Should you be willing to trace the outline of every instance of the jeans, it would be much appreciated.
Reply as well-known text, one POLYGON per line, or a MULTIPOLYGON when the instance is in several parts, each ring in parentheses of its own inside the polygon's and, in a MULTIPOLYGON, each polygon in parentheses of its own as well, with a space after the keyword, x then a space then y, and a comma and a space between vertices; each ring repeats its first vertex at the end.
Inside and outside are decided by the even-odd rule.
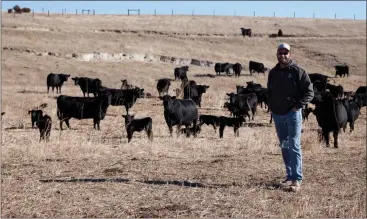
POLYGON ((300 181, 303 179, 302 166, 302 160, 301 141, 302 119, 302 110, 298 109, 297 111, 290 111, 284 115, 279 115, 272 113, 274 121, 277 134, 280 142, 280 146, 282 153, 283 160, 286 168, 287 179, 294 181, 300 181))

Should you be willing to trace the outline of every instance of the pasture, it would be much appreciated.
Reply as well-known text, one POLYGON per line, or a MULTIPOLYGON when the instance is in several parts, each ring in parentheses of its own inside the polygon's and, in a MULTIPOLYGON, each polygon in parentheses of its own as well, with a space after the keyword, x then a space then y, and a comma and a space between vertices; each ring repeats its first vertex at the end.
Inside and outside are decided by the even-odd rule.
MULTIPOLYGON (((50 72, 71 74, 71 78, 83 76, 101 79, 103 86, 119 89, 122 79, 127 79, 129 83, 143 88, 154 96, 159 96, 155 85, 160 78, 174 78, 173 69, 182 65, 162 61, 158 58, 145 58, 164 56, 222 62, 240 63, 245 67, 239 78, 224 76, 206 77, 207 73, 215 75, 214 68, 190 65, 188 79, 211 86, 203 96, 199 113, 229 117, 229 112, 222 107, 226 99, 226 93, 235 92, 235 85, 245 85, 247 80, 266 85, 267 75, 249 74, 247 63, 251 60, 262 62, 271 69, 277 62, 275 54, 278 43, 285 42, 292 46, 294 60, 309 73, 321 73, 335 77, 333 65, 345 62, 350 65, 350 77, 334 79, 348 91, 354 91, 360 86, 366 85, 366 21, 322 19, 203 16, 172 16, 68 15, 17 15, 2 13, 2 46, 1 111, 7 113, 2 116, 1 137, 2 141, 1 164, 1 217, 290 217, 366 217, 366 107, 362 108, 360 117, 356 122, 354 132, 349 133, 349 127, 339 135, 339 148, 328 147, 318 141, 317 132, 319 128, 313 113, 304 124, 302 136, 304 182, 300 193, 289 193, 278 188, 277 183, 285 177, 285 171, 273 123, 269 124, 270 114, 259 106, 253 124, 240 128, 239 137, 234 137, 233 128, 226 127, 223 139, 209 126, 204 125, 198 138, 170 135, 164 119, 162 101, 157 98, 139 98, 129 113, 138 118, 149 116, 153 119, 153 142, 149 141, 144 132, 135 132, 131 142, 127 143, 124 119, 125 109, 120 106, 109 106, 106 118, 100 122, 101 131, 93 130, 93 120, 70 120, 71 129, 60 131, 56 111, 56 92, 47 94, 46 77, 50 72), (46 102, 44 112, 52 118, 50 142, 39 142, 39 129, 32 129, 28 111, 46 102), (99 57, 106 54, 124 53, 122 61, 99 57), (252 28, 253 37, 240 36, 240 27, 252 28), (277 33, 279 29, 291 37, 269 38, 270 34, 277 33), (88 53, 94 54, 93 59, 77 59, 88 53)), ((79 87, 70 79, 62 86, 62 95, 84 96, 79 87)), ((168 93, 175 95, 173 89, 180 87, 180 81, 173 81, 168 93)))

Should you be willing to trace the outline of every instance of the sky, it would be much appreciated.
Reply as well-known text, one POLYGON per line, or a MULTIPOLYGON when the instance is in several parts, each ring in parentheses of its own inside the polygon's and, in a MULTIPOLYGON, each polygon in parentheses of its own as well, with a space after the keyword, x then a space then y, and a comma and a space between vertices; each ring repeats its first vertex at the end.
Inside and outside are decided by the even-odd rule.
POLYGON ((362 20, 366 20, 366 1, 16 1, 2 1, 2 11, 5 11, 17 4, 21 7, 29 7, 36 12, 49 11, 52 13, 61 13, 62 9, 66 9, 67 13, 75 13, 75 10, 81 11, 81 9, 94 9, 96 14, 127 14, 127 9, 140 9, 140 14, 154 14, 154 9, 158 15, 170 15, 173 9, 174 14, 182 14, 191 15, 194 9, 194 14, 199 15, 213 15, 214 10, 215 15, 238 16, 252 16, 255 10, 255 16, 261 16, 270 17, 274 16, 274 11, 276 17, 293 17, 295 12, 295 17, 312 18, 314 13, 316 18, 335 18, 335 12, 337 19, 355 19, 362 20))

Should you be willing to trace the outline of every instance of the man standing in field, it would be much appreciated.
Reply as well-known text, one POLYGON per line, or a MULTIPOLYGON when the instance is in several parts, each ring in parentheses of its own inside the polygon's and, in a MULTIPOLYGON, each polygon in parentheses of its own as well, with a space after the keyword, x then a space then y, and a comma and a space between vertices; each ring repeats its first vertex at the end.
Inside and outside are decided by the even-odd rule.
POLYGON ((291 58, 291 50, 289 44, 283 43, 278 46, 276 55, 279 63, 269 72, 267 85, 269 98, 269 107, 272 113, 278 138, 280 142, 280 146, 284 163, 286 168, 286 178, 282 183, 283 186, 289 186, 290 191, 299 191, 303 177, 302 168, 301 134, 302 126, 302 107, 310 103, 314 95, 313 86, 307 73, 294 62, 291 58))

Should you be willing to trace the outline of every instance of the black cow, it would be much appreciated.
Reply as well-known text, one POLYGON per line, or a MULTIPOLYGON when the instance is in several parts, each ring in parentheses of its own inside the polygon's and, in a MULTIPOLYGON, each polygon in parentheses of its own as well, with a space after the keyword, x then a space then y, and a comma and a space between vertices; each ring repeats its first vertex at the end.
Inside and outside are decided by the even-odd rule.
POLYGON ((220 116, 219 118, 220 122, 220 128, 219 130, 220 138, 223 138, 223 133, 226 126, 233 127, 234 129, 235 138, 239 136, 239 129, 242 125, 244 121, 244 118, 242 117, 231 118, 231 117, 220 116))
POLYGON ((167 78, 162 78, 164 79, 159 79, 157 83, 157 87, 156 85, 159 95, 160 97, 162 93, 167 95, 168 95, 168 91, 171 84, 171 80, 167 78))
POLYGON ((252 30, 250 29, 241 28, 240 27, 241 31, 242 34, 244 38, 246 35, 250 37, 252 36, 252 30))
MULTIPOLYGON (((178 99, 174 96, 165 95, 159 99, 163 100, 164 111, 164 115, 166 123, 169 129, 170 134, 172 137, 173 126, 177 125, 177 135, 179 135, 181 126, 184 125, 188 129, 192 123, 194 125, 191 127, 196 127, 198 119, 198 110, 196 104, 192 100, 188 99, 178 99)), ((196 128, 194 128, 194 137, 196 137, 196 128)), ((187 130, 187 133, 190 133, 189 130, 187 130)))
POLYGON ((328 85, 327 81, 316 81, 314 82, 313 83, 313 88, 315 92, 318 92, 322 94, 325 94, 327 87, 327 83, 328 85))
POLYGON ((28 115, 29 113, 31 116, 32 129, 34 126, 35 123, 37 126, 37 122, 42 116, 43 118, 43 111, 41 110, 32 110, 28 111, 28 115))
POLYGON ((240 63, 236 63, 233 65, 233 69, 235 76, 235 77, 239 77, 241 72, 243 68, 241 64, 240 63))
POLYGON ((343 76, 344 78, 346 74, 348 78, 349 74, 349 66, 347 65, 337 65, 335 66, 334 66, 336 71, 335 76, 336 78, 339 75, 341 77, 343 76))
POLYGON ((70 76, 71 75, 65 74, 58 74, 50 73, 47 77, 47 82, 46 80, 47 86, 47 93, 49 93, 49 88, 52 87, 52 92, 54 92, 54 88, 56 87, 56 92, 61 94, 61 88, 64 82, 67 81, 70 76))
POLYGON ((331 95, 335 98, 342 98, 344 92, 344 88, 340 85, 338 85, 338 86, 327 83, 326 88, 327 89, 329 90, 331 95))
POLYGON ((327 91, 326 94, 322 96, 321 101, 316 102, 316 107, 313 112, 316 117, 318 124, 322 130, 322 135, 326 143, 327 148, 329 145, 329 132, 333 132, 334 142, 334 147, 337 148, 338 146, 338 136, 340 129, 345 127, 347 123, 348 117, 346 109, 343 104, 341 100, 338 100, 332 97, 332 95, 327 91))
POLYGON ((265 73, 267 69, 267 67, 266 69, 263 63, 261 63, 253 61, 249 61, 249 67, 250 75, 252 75, 252 72, 257 72, 258 74, 263 73, 265 76, 265 73))
POLYGON ((361 86, 356 90, 355 94, 365 94, 366 96, 367 92, 366 86, 361 86))
POLYGON ((184 99, 192 99, 201 109, 201 104, 202 94, 205 93, 210 86, 204 85, 195 85, 189 86, 191 85, 186 85, 184 89, 184 99))
POLYGON ((51 132, 52 125, 52 121, 51 117, 46 114, 46 115, 40 117, 38 121, 37 120, 37 125, 39 129, 40 134, 40 138, 39 142, 41 142, 42 139, 46 141, 49 141, 49 137, 51 132))
POLYGON ((367 105, 367 94, 357 94, 353 96, 353 100, 356 102, 360 102, 361 103, 361 107, 363 107, 367 105))
POLYGON ((249 113, 247 112, 251 111, 252 113, 252 120, 254 120, 254 115, 256 114, 257 106, 258 99, 256 94, 255 93, 245 94, 241 94, 227 93, 227 96, 229 96, 229 108, 228 108, 233 115, 238 116, 242 115, 243 116, 245 115, 249 117, 249 121, 251 119, 249 113))
POLYGON ((111 105, 114 106, 125 106, 126 112, 127 115, 129 113, 129 109, 134 105, 137 99, 142 97, 143 95, 144 97, 144 89, 139 89, 141 88, 136 87, 133 89, 125 90, 102 87, 101 86, 100 92, 107 92, 111 94, 111 105))
POLYGON ((223 72, 225 72, 228 76, 230 73, 232 68, 232 72, 233 70, 233 66, 235 65, 227 62, 225 63, 216 63, 214 67, 214 69, 217 75, 219 75, 223 72))
POLYGON ((150 141, 153 141, 152 122, 152 118, 150 117, 146 117, 139 119, 134 119, 134 115, 123 115, 121 116, 125 118, 125 127, 127 132, 128 142, 130 142, 133 136, 133 132, 140 132, 143 130, 145 130, 150 141))
POLYGON ((278 34, 279 37, 282 37, 283 35, 283 33, 281 29, 279 29, 278 34))
POLYGON ((202 124, 211 125, 212 125, 216 133, 216 131, 217 127, 220 126, 220 122, 219 117, 212 115, 205 115, 203 114, 199 116, 199 125, 201 126, 202 124))
POLYGON ((86 92, 88 97, 89 97, 89 93, 93 93, 94 97, 96 97, 97 96, 102 85, 102 83, 100 79, 96 78, 95 79, 86 77, 73 77, 75 78, 71 78, 75 83, 75 85, 79 85, 79 86, 83 93, 84 98, 86 92))
POLYGON ((104 119, 108 108, 111 103, 111 94, 107 92, 103 92, 98 95, 98 97, 76 97, 61 95, 57 98, 57 115, 60 122, 60 130, 63 130, 62 124, 64 120, 69 129, 70 127, 69 121, 72 117, 81 120, 82 119, 88 119, 93 118, 94 126, 95 129, 97 125, 97 129, 100 130, 100 120, 104 119))
POLYGON ((174 70, 174 74, 175 80, 185 78, 183 77, 187 77, 187 71, 189 71, 189 66, 183 66, 181 67, 175 68, 174 70))
POLYGON ((324 83, 328 82, 329 79, 333 80, 335 84, 335 80, 332 78, 328 76, 318 73, 310 73, 308 74, 310 79, 312 83, 314 83, 318 81, 322 82, 326 82, 324 83))
MULTIPOLYGON (((354 129, 354 124, 356 120, 357 120, 360 113, 360 110, 362 106, 362 99, 350 100, 346 98, 345 98, 341 100, 343 101, 342 102, 345 108, 346 108, 348 120, 346 121, 349 123, 350 127, 350 131, 351 133, 354 129)), ((343 130, 345 132, 346 127, 344 127, 343 130)))
POLYGON ((252 88, 248 88, 240 85, 236 85, 236 90, 237 94, 249 94, 254 92, 254 89, 252 88))
POLYGON ((262 85, 260 84, 254 83, 253 81, 250 81, 246 82, 247 86, 246 87, 251 89, 262 88, 262 85))

